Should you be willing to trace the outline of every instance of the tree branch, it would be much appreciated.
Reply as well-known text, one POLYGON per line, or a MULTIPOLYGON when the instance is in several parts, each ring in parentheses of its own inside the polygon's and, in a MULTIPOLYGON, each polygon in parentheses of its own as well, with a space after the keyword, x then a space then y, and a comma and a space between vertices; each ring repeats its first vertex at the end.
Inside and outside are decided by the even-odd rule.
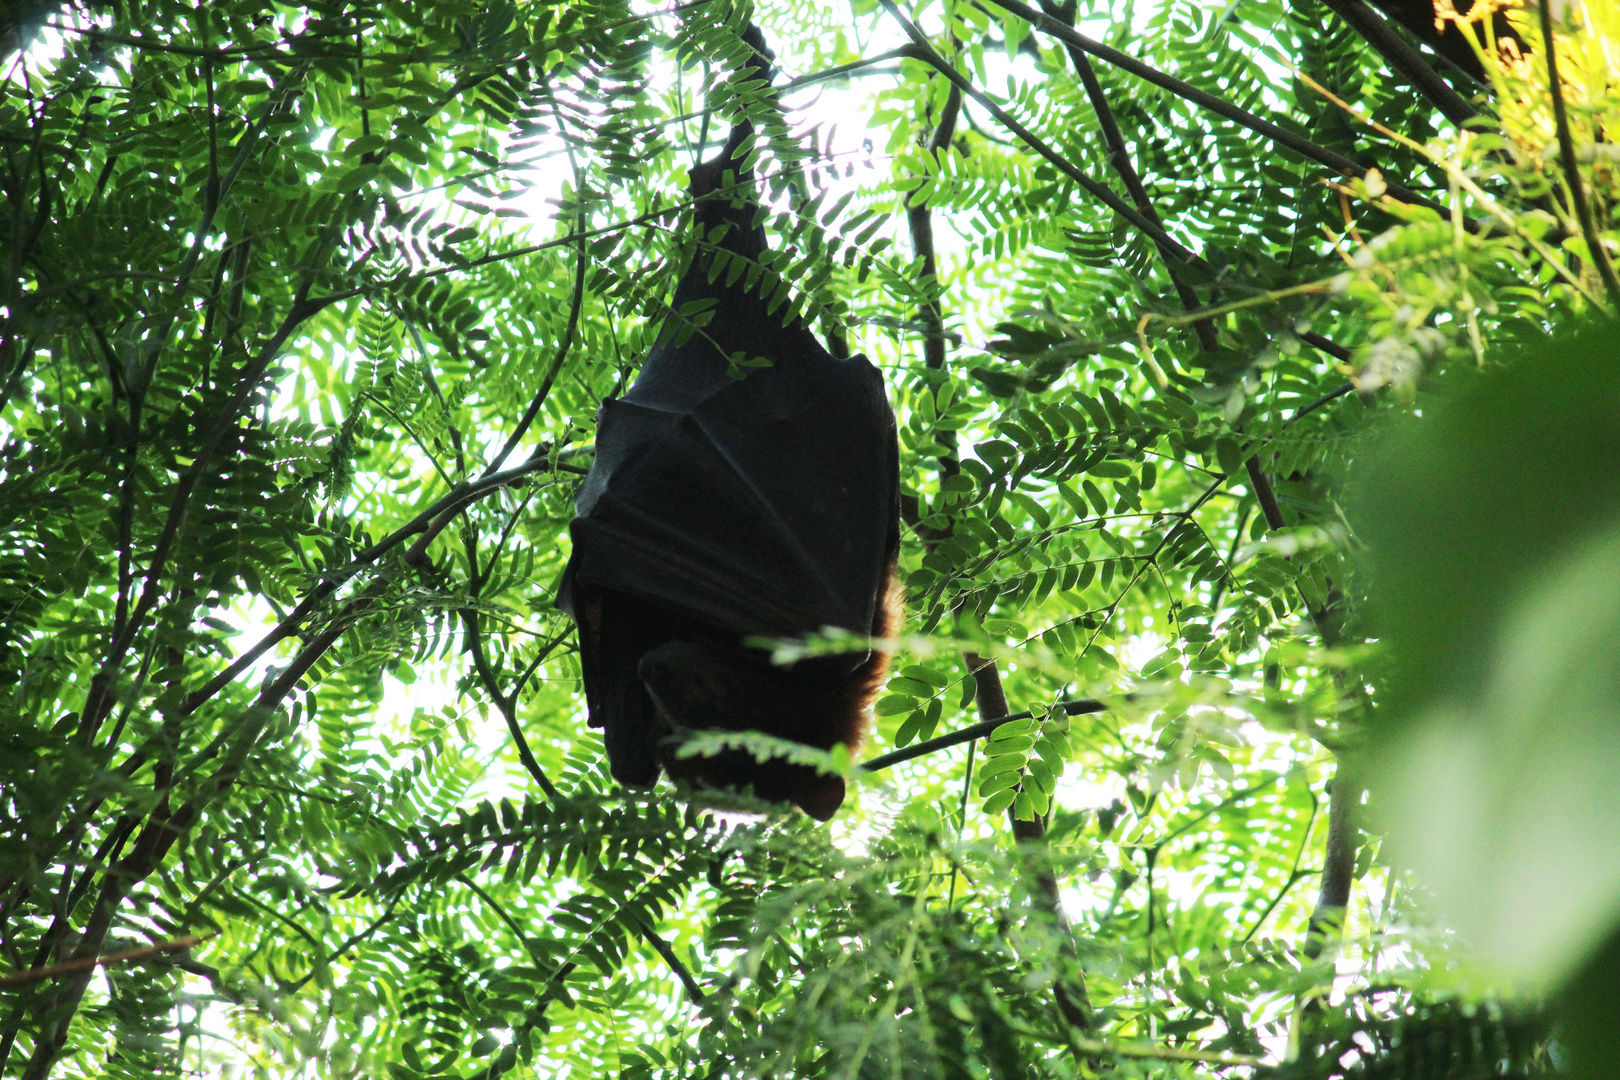
POLYGON ((1480 114, 1459 93, 1441 78, 1431 65, 1362 0, 1321 0, 1326 5, 1382 56, 1391 69, 1403 76, 1427 100, 1453 123, 1459 126, 1480 114))
MULTIPOLYGON (((1027 20, 1038 29, 1204 108, 1310 160, 1326 166, 1347 177, 1363 177, 1368 167, 1306 139, 1208 92, 1158 70, 1121 51, 1084 36, 1061 22, 1016 0, 989 0, 994 4, 1027 20)), ((1445 207, 1386 178, 1387 192, 1399 200, 1447 214, 1445 207)), ((1465 226, 1472 231, 1479 226, 1465 220, 1465 226)))
POLYGON ((1354 875, 1359 838, 1357 820, 1362 788, 1349 777, 1341 763, 1329 785, 1328 833, 1318 898, 1308 924, 1304 953, 1310 960, 1320 957, 1329 943, 1337 940, 1343 931, 1354 875))
POLYGON ((1203 260, 1107 187, 1086 174, 1053 149, 1048 144, 972 83, 934 49, 923 32, 895 6, 892 0, 879 0, 882 5, 912 39, 919 58, 943 75, 964 94, 977 102, 1028 146, 1099 201, 1103 203, 1177 258, 1194 265, 1205 266, 1203 260))
MULTIPOLYGON (((462 614, 467 633, 468 648, 472 655, 476 673, 501 714, 516 747, 520 762, 554 805, 561 803, 561 795, 540 766, 531 749, 516 715, 516 698, 522 684, 520 679, 510 698, 500 692, 497 676, 489 664, 484 651, 477 613, 471 609, 463 609, 462 614)), ((563 640, 560 636, 542 649, 530 669, 532 671, 563 640)))
MULTIPOLYGON (((176 841, 186 834, 206 807, 231 789, 274 711, 308 671, 370 606, 370 597, 360 597, 347 603, 345 611, 307 645, 277 677, 268 682, 238 728, 242 734, 218 770, 210 777, 192 786, 193 794, 179 808, 171 812, 164 801, 152 810, 128 854, 104 872, 95 903, 75 951, 75 961, 98 954, 126 896, 158 868, 176 841)), ((57 993, 35 1010, 43 1022, 35 1041, 34 1050, 22 1074, 22 1080, 45 1080, 67 1039, 68 1031, 93 974, 93 965, 68 977, 57 993)))
POLYGON ((577 333, 585 293, 588 249, 583 235, 585 215, 582 203, 585 187, 583 175, 565 131, 563 117, 548 80, 545 84, 546 95, 559 128, 574 176, 575 233, 581 238, 577 241, 576 269, 567 324, 555 355, 528 407, 500 451, 485 470, 485 477, 497 471, 535 420, 567 358, 577 333))
POLYGON ((294 634, 318 605, 362 569, 408 538, 426 529, 449 508, 460 508, 550 464, 549 456, 542 453, 521 465, 460 486, 438 499, 401 528, 358 554, 346 565, 325 575, 322 581, 273 629, 206 684, 188 696, 182 706, 185 713, 193 711, 236 679, 271 648, 294 634))
MULTIPOLYGON (((921 285, 930 292, 930 298, 923 304, 920 312, 925 328, 924 347, 925 367, 931 370, 943 370, 946 358, 946 340, 942 308, 937 295, 938 264, 933 235, 931 210, 926 201, 916 199, 916 188, 907 202, 907 220, 915 254, 922 260, 921 285)), ((926 147, 931 157, 950 147, 962 103, 962 91, 953 84, 941 115, 926 147)))
MULTIPOLYGON (((1162 220, 1145 188, 1135 167, 1115 117, 1089 59, 1083 51, 1071 44, 1066 44, 1066 50, 1097 117, 1111 165, 1139 210, 1152 220, 1162 224, 1162 220)), ((1201 305, 1196 294, 1177 272, 1171 253, 1160 247, 1159 252, 1173 286, 1186 311, 1194 311, 1201 305)), ((1212 319, 1196 320, 1192 325, 1203 352, 1215 352, 1219 348, 1212 319)), ((1041 0, 1042 6, 1048 15, 1071 27, 1074 19, 1074 5, 1059 6, 1051 0, 1041 0)))
POLYGON ((98 967, 115 965, 124 962, 146 959, 168 952, 182 950, 214 937, 214 933, 199 935, 188 935, 151 945, 99 956, 85 957, 52 966, 13 972, 0 977, 0 988, 21 987, 50 978, 81 972, 98 967))
MULTIPOLYGON (((1032 821, 1020 821, 1011 806, 1007 812, 1011 830, 1030 876, 1036 905, 1054 924, 1060 935, 1060 953, 1075 964, 1075 977, 1068 977, 1068 972, 1059 972, 1054 980, 1054 997, 1059 1013, 1069 1027, 1088 1032, 1095 1026, 1088 993, 1075 951, 1072 931, 1062 907, 1058 883, 1051 862, 1043 821, 1038 817, 1032 821)), ((971 652, 964 652, 963 657, 976 683, 976 701, 981 716, 1006 717, 1008 706, 995 661, 985 659, 971 652)))
POLYGON ((1538 6, 1540 24, 1544 44, 1543 48, 1555 118, 1561 161, 1570 192, 1571 202, 1589 253, 1589 258, 1595 267, 1609 297, 1613 316, 1620 317, 1620 284, 1598 232, 1585 193, 1574 146, 1556 61, 1556 43, 1552 23, 1551 0, 1544 0, 1538 6))
POLYGON ((645 939, 664 960, 682 984, 693 1003, 700 1006, 705 999, 704 992, 691 973, 675 952, 672 946, 662 938, 638 916, 629 911, 629 917, 645 939))
POLYGON ((238 388, 219 413, 188 468, 175 487, 167 515, 153 551, 139 599, 120 633, 115 636, 89 691, 79 724, 79 737, 88 745, 101 721, 116 671, 144 622, 157 603, 162 590, 160 580, 189 505, 190 497, 206 472, 216 450, 238 417, 276 356, 296 328, 326 305, 322 302, 307 300, 313 278, 305 278, 298 288, 287 316, 240 378, 238 388))
POLYGON ((287 994, 295 993, 312 979, 319 967, 328 967, 347 952, 370 937, 390 920, 403 895, 399 893, 389 904, 385 911, 364 929, 353 934, 326 955, 319 965, 287 988, 287 994))
MULTIPOLYGON (((1032 710, 986 719, 964 728, 870 759, 859 767, 860 774, 876 772, 900 763, 989 736, 1004 723, 1028 719, 1035 715, 1032 710)), ((1102 712, 1109 706, 1104 702, 1092 699, 1080 699, 1059 702, 1052 706, 1052 710, 1070 716, 1102 712)))

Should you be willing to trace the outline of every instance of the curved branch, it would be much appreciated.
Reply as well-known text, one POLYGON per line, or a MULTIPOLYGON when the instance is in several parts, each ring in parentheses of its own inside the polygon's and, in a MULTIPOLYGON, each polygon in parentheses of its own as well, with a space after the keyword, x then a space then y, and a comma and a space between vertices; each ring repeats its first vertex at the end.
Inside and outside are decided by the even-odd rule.
POLYGON ((516 715, 517 696, 528 676, 562 641, 562 637, 556 638, 542 648, 524 676, 519 679, 510 695, 503 695, 500 691, 497 677, 486 656, 477 612, 469 608, 461 611, 467 631, 467 641, 476 672, 486 691, 494 702, 513 740, 521 763, 555 806, 563 799, 536 759, 516 715))
POLYGON ((405 540, 430 527, 448 508, 460 508, 550 464, 549 455, 542 453, 521 465, 458 487, 434 502, 401 528, 358 554, 348 564, 330 573, 274 628, 205 685, 186 697, 180 715, 187 715, 236 679, 272 647, 294 634, 321 601, 327 598, 359 571, 405 540))
POLYGON ((661 937, 640 917, 630 911, 629 917, 647 942, 665 961, 682 984, 694 1004, 701 1004, 705 999, 705 994, 689 970, 675 952, 672 946, 661 937))

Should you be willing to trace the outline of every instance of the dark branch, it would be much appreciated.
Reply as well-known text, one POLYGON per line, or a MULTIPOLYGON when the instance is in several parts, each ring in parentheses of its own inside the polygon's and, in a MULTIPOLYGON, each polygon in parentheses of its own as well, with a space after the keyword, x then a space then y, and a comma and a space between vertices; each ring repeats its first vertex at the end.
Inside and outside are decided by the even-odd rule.
POLYGON ((1327 841, 1318 899, 1309 921, 1304 952, 1311 960, 1319 957, 1342 932, 1353 881, 1359 834, 1356 821, 1362 789, 1352 781, 1341 763, 1331 783, 1327 841))
POLYGON ((206 684, 186 698, 182 711, 188 714, 236 679, 272 647, 295 633, 320 602, 328 597, 356 573, 405 540, 428 528, 446 509, 460 507, 549 465, 548 457, 542 454, 521 465, 460 487, 441 497, 401 528, 360 553, 346 565, 328 573, 317 587, 304 597, 291 613, 252 647, 206 684))
MULTIPOLYGON (((1052 864, 1043 821, 1039 816, 1030 821, 1022 821, 1016 816, 1015 805, 1007 807, 1008 820, 1032 886, 1032 897, 1036 905, 1053 923, 1060 934, 1060 953, 1074 964, 1074 972, 1059 972, 1053 986, 1055 1004, 1064 1022, 1074 1029, 1089 1032, 1094 1023, 1085 976, 1080 972, 1071 929, 1063 909, 1056 873, 1052 864)), ((963 657, 975 681, 976 701, 980 714, 1005 715, 1008 705, 995 660, 986 660, 971 652, 964 652, 963 657)))
MULTIPOLYGON (((860 774, 875 772, 912 759, 989 736, 997 727, 1009 722, 1028 719, 1035 715, 1032 710, 981 721, 965 728, 918 743, 874 758, 860 766, 860 774)), ((1092 698, 1057 702, 1052 709, 1067 716, 1101 712, 1107 709, 1106 703, 1092 698)))
POLYGON ((1546 0, 1539 5, 1539 16, 1544 46, 1544 53, 1555 117, 1561 161, 1570 193, 1571 203, 1587 246, 1589 259, 1595 266, 1609 296, 1614 316, 1620 317, 1620 284, 1598 232, 1584 190, 1570 128, 1558 70, 1550 1, 1546 0))
POLYGON ((1182 261, 1202 266, 1203 260, 1107 187, 1089 176, 1054 150, 1043 140, 975 86, 933 48, 924 34, 912 21, 903 15, 891 0, 880 0, 883 6, 911 37, 919 58, 933 67, 962 92, 982 106, 1004 126, 1066 176, 1182 261))
MULTIPOLYGON (((1083 51, 1072 45, 1066 45, 1067 52, 1097 117, 1111 165, 1139 210, 1152 220, 1162 224, 1162 220, 1138 174, 1116 119, 1090 61, 1083 51)), ((1177 272, 1173 255, 1161 247, 1159 251, 1177 295, 1186 310, 1194 312, 1200 305, 1196 292, 1177 272)), ((1213 322, 1207 318, 1192 324, 1202 350, 1207 353, 1217 352, 1218 346, 1213 322)), ((1040 0, 1047 14, 1072 27, 1074 18, 1074 5, 1057 6, 1050 0, 1040 0)))
POLYGON ((1452 122, 1459 125, 1478 115, 1478 111, 1440 77, 1431 65, 1362 0, 1323 0, 1324 4, 1338 15, 1382 56, 1390 68, 1406 78, 1429 102, 1452 122))
MULTIPOLYGON (((1347 177, 1361 177, 1367 173, 1368 167, 1336 152, 1318 145, 1219 97, 1156 69, 1119 50, 1096 41, 1066 26, 1061 22, 1016 0, 990 0, 996 5, 1025 19, 1044 32, 1202 107, 1312 161, 1326 166, 1347 177)), ((1402 201, 1429 208, 1444 215, 1449 214, 1444 206, 1386 179, 1387 193, 1402 201)), ((1465 219, 1464 226, 1472 231, 1479 226, 1465 219)), ((1122 215, 1136 224, 1136 215, 1122 215)))
POLYGON ((694 977, 669 944, 638 916, 633 913, 627 913, 643 937, 664 960, 682 984, 693 1004, 701 1004, 706 996, 694 977))

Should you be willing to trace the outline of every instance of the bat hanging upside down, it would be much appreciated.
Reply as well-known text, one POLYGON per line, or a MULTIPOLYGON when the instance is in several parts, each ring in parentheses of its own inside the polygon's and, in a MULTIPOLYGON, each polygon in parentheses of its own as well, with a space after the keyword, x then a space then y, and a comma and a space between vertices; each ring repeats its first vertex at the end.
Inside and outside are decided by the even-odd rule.
MULTIPOLYGON (((613 777, 628 786, 651 786, 661 771, 700 787, 743 789, 771 801, 791 801, 820 821, 835 814, 845 795, 843 779, 776 758, 762 762, 743 750, 681 759, 674 752, 685 732, 702 729, 755 730, 824 750, 841 743, 854 752, 864 735, 867 708, 886 672, 887 653, 818 656, 780 667, 746 639, 801 637, 829 626, 889 638, 900 628, 900 600, 894 578, 898 546, 898 458, 895 422, 880 374, 864 356, 835 360, 797 318, 783 326, 784 307, 766 310, 776 279, 764 274, 750 290, 748 274, 710 273, 714 251, 701 249, 676 287, 672 313, 698 300, 715 300, 709 321, 679 344, 675 325, 667 325, 628 392, 601 405, 594 465, 577 496, 571 556, 557 601, 577 622, 590 725, 602 728, 613 777), (734 379, 725 357, 738 352, 772 362, 734 379)), ((745 117, 736 123, 723 152, 691 170, 697 236, 728 226, 718 247, 753 264, 767 248, 749 172, 738 153, 753 130, 745 117)), ((769 79, 769 54, 752 25, 743 38, 756 52, 739 77, 769 79)))

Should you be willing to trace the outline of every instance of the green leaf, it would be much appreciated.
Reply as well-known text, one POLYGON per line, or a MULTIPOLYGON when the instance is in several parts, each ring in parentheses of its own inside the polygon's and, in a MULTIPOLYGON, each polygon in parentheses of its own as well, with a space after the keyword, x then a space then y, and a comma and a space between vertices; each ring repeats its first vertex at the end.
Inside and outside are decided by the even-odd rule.
POLYGON ((986 815, 995 815, 1004 811, 1013 804, 1019 793, 1015 789, 1010 787, 996 792, 985 798, 981 808, 986 815))
POLYGON ((341 173, 329 182, 330 189, 339 192, 351 192, 371 184, 376 180, 381 171, 381 165, 369 163, 355 166, 341 173))
POLYGON ((1245 470, 1243 452, 1236 440, 1229 438, 1224 438, 1217 441, 1216 446, 1216 456, 1221 469, 1229 476, 1235 476, 1243 474, 1245 470))
POLYGON ((992 756, 982 765, 979 774, 982 783, 991 778, 1009 771, 1017 772, 1022 769, 1025 759, 1025 754, 1020 751, 1014 751, 1001 756, 992 756))
POLYGON ((1605 328, 1533 350, 1522 362, 1476 380, 1397 431, 1367 469, 1353 518, 1365 539, 1382 633, 1398 664, 1390 702, 1376 729, 1374 782, 1399 862, 1413 867, 1483 956, 1515 978, 1546 987, 1567 979, 1620 922, 1620 865, 1609 856, 1620 846, 1620 484, 1620 374, 1605 328))
POLYGON ((925 684, 932 688, 941 689, 948 687, 952 681, 949 675, 937 669, 924 665, 909 665, 900 669, 900 674, 905 677, 925 684))
POLYGON ((923 681, 901 676, 890 678, 887 689, 893 694, 906 695, 915 698, 921 698, 928 697, 933 691, 934 687, 923 681))

